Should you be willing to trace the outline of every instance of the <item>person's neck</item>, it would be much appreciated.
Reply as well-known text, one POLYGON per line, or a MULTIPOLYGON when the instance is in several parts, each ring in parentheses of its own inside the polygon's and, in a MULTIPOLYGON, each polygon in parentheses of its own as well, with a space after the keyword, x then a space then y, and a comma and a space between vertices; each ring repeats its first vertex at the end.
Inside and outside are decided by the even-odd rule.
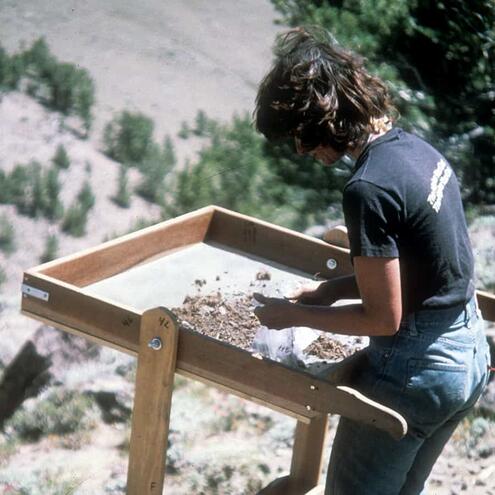
POLYGON ((355 160, 357 160, 366 146, 368 146, 371 142, 387 133, 392 127, 390 123, 389 125, 384 126, 383 125, 379 131, 369 134, 365 142, 361 145, 353 149, 348 151, 347 154, 355 160))

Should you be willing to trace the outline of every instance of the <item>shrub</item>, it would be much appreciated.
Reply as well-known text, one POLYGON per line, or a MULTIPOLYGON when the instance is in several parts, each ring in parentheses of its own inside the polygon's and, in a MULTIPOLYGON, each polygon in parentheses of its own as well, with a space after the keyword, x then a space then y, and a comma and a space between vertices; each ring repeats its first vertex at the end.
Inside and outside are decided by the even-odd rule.
POLYGON ((268 145, 262 137, 253 129, 250 115, 235 116, 230 124, 222 125, 216 123, 210 126, 209 145, 201 150, 197 164, 189 164, 175 175, 175 182, 170 201, 164 207, 164 215, 175 216, 212 203, 293 228, 302 229, 318 221, 323 221, 326 216, 328 206, 341 198, 339 190, 344 180, 344 175, 340 177, 334 168, 326 168, 305 157, 297 157, 287 145, 268 145))
POLYGON ((112 198, 115 203, 119 206, 123 208, 129 208, 131 199, 131 194, 128 187, 127 167, 125 165, 121 165, 119 172, 118 183, 118 189, 116 195, 112 198))
POLYGON ((40 162, 33 161, 26 165, 17 164, 10 175, 0 174, 0 202, 13 204, 16 206, 19 213, 35 217, 44 216, 49 219, 53 220, 61 217, 63 213, 63 206, 59 199, 59 195, 61 188, 58 178, 58 170, 53 168, 43 172, 40 162))
POLYGON ((77 489, 84 481, 75 476, 68 475, 62 468, 55 471, 45 471, 35 470, 28 473, 22 472, 22 478, 19 471, 5 469, 2 473, 2 482, 0 489, 3 489, 2 494, 7 495, 72 495, 77 493, 77 489))
POLYGON ((176 158, 174 146, 171 138, 168 134, 164 139, 163 146, 163 150, 162 154, 165 167, 169 170, 176 164, 176 158))
POLYGON ((56 152, 52 159, 52 163, 56 166, 61 169, 68 169, 70 166, 70 160, 68 154, 64 145, 60 144, 57 148, 56 152))
POLYGON ((199 110, 196 115, 195 120, 195 126, 192 132, 197 136, 201 137, 205 137, 212 136, 217 128, 217 122, 213 119, 209 118, 203 110, 199 110))
POLYGON ((22 409, 16 412, 12 418, 8 420, 7 426, 13 430, 22 440, 38 440, 41 436, 50 434, 63 435, 91 428, 94 424, 94 420, 93 416, 88 414, 92 408, 93 402, 86 396, 76 392, 61 389, 57 389, 36 404, 36 407, 31 410, 22 409))
POLYGON ((83 186, 77 197, 77 199, 82 209, 87 212, 92 209, 95 203, 95 197, 92 190, 90 183, 86 181, 83 186))
POLYGON ((74 236, 79 237, 83 236, 86 232, 87 217, 89 212, 93 207, 95 203, 95 197, 92 191, 90 183, 86 181, 73 203, 68 210, 64 218, 62 225, 62 230, 74 236))
POLYGON ((43 252, 40 258, 40 262, 43 263, 50 261, 56 258, 58 253, 59 245, 58 239, 54 234, 47 236, 45 243, 45 247, 43 252))
POLYGON ((74 115, 80 118, 86 132, 89 132, 92 122, 91 108, 94 103, 94 96, 95 90, 94 83, 87 70, 70 63, 59 62, 51 53, 45 39, 40 37, 25 51, 12 57, 9 62, 9 87, 16 87, 23 76, 27 79, 26 84, 28 93, 50 107, 66 115, 74 115))
POLYGON ((54 168, 50 168, 46 173, 44 177, 44 188, 46 196, 44 207, 44 215, 51 220, 61 218, 63 214, 63 206, 59 198, 61 187, 58 178, 58 169, 54 168))
POLYGON ((11 71, 10 62, 10 58, 4 48, 0 46, 0 90, 9 86, 10 78, 10 69, 11 71))
POLYGON ((8 177, 3 170, 0 170, 0 204, 5 204, 10 202, 9 180, 8 177))
POLYGON ((208 129, 208 119, 204 111, 200 110, 199 110, 196 115, 195 122, 194 134, 198 136, 205 136, 208 129))
POLYGON ((1 268, 0 266, 0 287, 6 282, 7 278, 5 271, 2 266, 1 268))
MULTIPOLYGON (((14 455, 18 450, 18 443, 16 440, 3 435, 0 438, 0 465, 5 465, 10 457, 14 455)), ((1 484, 0 488, 2 488, 1 484)))
POLYGON ((15 54, 9 57, 6 51, 0 46, 0 90, 12 90, 17 88, 22 77, 25 71, 25 62, 22 54, 15 54))
POLYGON ((8 204, 17 204, 15 200, 23 198, 26 195, 30 180, 29 176, 28 167, 19 164, 15 166, 10 175, 5 175, 2 170, 0 173, 0 182, 1 180, 0 195, 1 200, 0 202, 8 204))
POLYGON ((15 249, 15 234, 14 227, 4 214, 0 218, 0 250, 7 254, 11 254, 15 249))
POLYGON ((191 130, 188 123, 184 121, 181 123, 181 127, 178 133, 178 137, 182 138, 180 139, 188 139, 192 131, 191 130))
POLYGON ((112 158, 124 164, 128 164, 132 165, 139 164, 144 160, 150 151, 153 143, 152 137, 154 125, 151 119, 143 114, 139 113, 132 113, 128 111, 124 111, 113 118, 111 122, 106 125, 103 139, 105 147, 105 153, 112 158))
POLYGON ((88 213, 86 209, 85 211, 77 201, 70 206, 65 215, 62 224, 62 230, 67 233, 75 237, 82 237, 86 233, 87 215, 88 213))
POLYGON ((37 217, 41 215, 46 211, 47 203, 47 196, 45 192, 41 166, 37 161, 32 168, 33 173, 32 177, 31 196, 31 200, 27 207, 27 213, 32 217, 37 217))
POLYGON ((48 201, 41 164, 34 160, 27 165, 17 165, 9 178, 10 202, 15 204, 19 213, 35 218, 44 214, 46 210, 48 201))
POLYGON ((32 76, 38 79, 45 79, 49 78, 52 71, 57 64, 57 60, 51 53, 44 37, 40 37, 33 42, 30 48, 24 51, 23 56, 25 65, 30 71, 32 76))
POLYGON ((162 152, 158 147, 154 146, 151 151, 141 165, 141 169, 143 176, 141 181, 137 188, 137 193, 149 201, 156 203, 163 204, 164 180, 167 175, 175 164, 176 160, 173 144, 169 136, 166 136, 162 152))

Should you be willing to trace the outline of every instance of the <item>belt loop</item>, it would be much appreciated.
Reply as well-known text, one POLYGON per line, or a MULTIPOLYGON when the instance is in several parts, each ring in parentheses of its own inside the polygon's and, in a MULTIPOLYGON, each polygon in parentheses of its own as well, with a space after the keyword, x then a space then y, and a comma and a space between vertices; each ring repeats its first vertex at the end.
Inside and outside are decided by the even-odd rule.
POLYGON ((472 326, 472 319, 474 315, 472 311, 471 305, 471 301, 469 301, 465 306, 464 313, 465 311, 464 320, 465 325, 469 330, 472 326))
POLYGON ((416 326, 416 322, 415 313, 413 312, 408 315, 408 324, 409 334, 413 336, 417 336, 418 334, 418 332, 416 326))

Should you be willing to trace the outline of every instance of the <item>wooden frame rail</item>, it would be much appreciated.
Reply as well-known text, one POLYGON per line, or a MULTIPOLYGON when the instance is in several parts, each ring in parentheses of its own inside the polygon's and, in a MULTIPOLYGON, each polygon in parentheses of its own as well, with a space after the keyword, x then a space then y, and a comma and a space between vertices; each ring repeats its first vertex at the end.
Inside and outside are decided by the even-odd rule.
MULTIPOLYGON (((278 479, 261 491, 259 495, 315 495, 322 492, 318 485, 328 413, 340 414, 382 428, 398 439, 407 433, 407 424, 400 414, 366 397, 348 386, 347 378, 362 355, 358 354, 338 364, 326 379, 318 378, 192 331, 180 328, 173 314, 165 308, 150 308, 144 312, 102 297, 91 296, 84 287, 194 244, 204 242, 238 251, 246 255, 268 260, 308 274, 329 278, 352 273, 345 233, 341 227, 336 234, 340 246, 335 246, 277 226, 214 206, 211 206, 103 244, 94 248, 41 265, 25 273, 23 283, 22 313, 72 333, 138 357, 138 364, 131 439, 128 484, 128 495, 158 494, 162 491, 173 379, 175 372, 218 387, 236 395, 259 403, 297 419, 290 475, 278 479), (154 421, 145 420, 149 415, 154 421)), ((484 318, 495 321, 495 296, 479 291, 477 297, 484 318)))

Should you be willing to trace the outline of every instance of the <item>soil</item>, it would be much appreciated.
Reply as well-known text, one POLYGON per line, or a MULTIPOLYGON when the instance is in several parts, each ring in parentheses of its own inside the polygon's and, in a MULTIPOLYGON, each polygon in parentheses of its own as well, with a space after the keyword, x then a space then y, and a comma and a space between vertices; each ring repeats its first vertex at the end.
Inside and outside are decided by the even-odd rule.
MULTIPOLYGON (((262 328, 253 312, 257 302, 249 295, 243 295, 227 299, 219 292, 207 295, 186 296, 182 306, 172 310, 178 318, 181 328, 198 332, 246 350, 250 350, 254 338, 258 330, 262 328)), ((323 360, 336 361, 344 358, 356 351, 352 347, 333 339, 330 335, 323 334, 319 336, 312 344, 305 349, 305 353, 323 360)))
POLYGON ((253 312, 254 303, 250 297, 246 295, 227 300, 218 292, 208 295, 187 296, 181 307, 172 309, 178 318, 182 328, 196 331, 200 333, 228 343, 243 349, 248 350, 260 325, 253 312))
POLYGON ((334 340, 325 335, 320 335, 317 339, 308 346, 304 351, 307 355, 315 356, 323 360, 335 361, 336 360, 343 359, 351 355, 356 349, 352 349, 348 346, 334 340))

